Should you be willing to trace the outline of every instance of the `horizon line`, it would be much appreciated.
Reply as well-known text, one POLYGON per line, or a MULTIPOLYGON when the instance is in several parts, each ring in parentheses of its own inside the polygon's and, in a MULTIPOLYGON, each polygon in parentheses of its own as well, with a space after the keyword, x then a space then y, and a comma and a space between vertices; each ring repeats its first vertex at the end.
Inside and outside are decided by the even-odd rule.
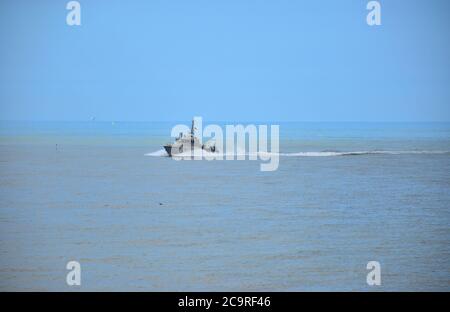
MULTIPOLYGON (((324 123, 450 123, 450 120, 441 120, 443 121, 435 120, 426 121, 414 120, 396 120, 392 121, 374 120, 375 121, 367 120, 348 120, 346 121, 320 120, 254 120, 239 119, 233 120, 217 120, 211 119, 211 120, 203 118, 204 121, 222 123, 228 122, 235 123, 242 123, 246 122, 259 123, 324 123)), ((11 119, 6 119, 4 120, 0 119, 0 123, 17 122, 47 122, 49 123, 54 122, 77 123, 158 123, 165 122, 169 123, 178 122, 190 122, 192 119, 186 120, 112 120, 105 120, 101 119, 97 120, 58 120, 54 119, 44 120, 11 119)))

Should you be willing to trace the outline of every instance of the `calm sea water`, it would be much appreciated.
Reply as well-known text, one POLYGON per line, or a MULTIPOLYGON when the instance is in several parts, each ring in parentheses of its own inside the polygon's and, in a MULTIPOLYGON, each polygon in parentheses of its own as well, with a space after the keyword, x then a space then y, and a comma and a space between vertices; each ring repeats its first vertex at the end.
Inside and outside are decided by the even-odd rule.
POLYGON ((169 142, 172 123, 24 123, 1 122, 0 127, 0 290, 78 290, 221 291, 374 290, 450 290, 450 124, 334 123, 280 123, 280 168, 273 172, 260 172, 260 161, 175 161, 167 157, 159 157, 162 144, 169 142), (74 288, 66 285, 66 263, 72 259, 81 263, 82 287, 74 288), (366 284, 367 264, 371 259, 381 263, 382 286, 370 287, 366 284), (369 152, 367 154, 342 156, 342 152, 369 152))

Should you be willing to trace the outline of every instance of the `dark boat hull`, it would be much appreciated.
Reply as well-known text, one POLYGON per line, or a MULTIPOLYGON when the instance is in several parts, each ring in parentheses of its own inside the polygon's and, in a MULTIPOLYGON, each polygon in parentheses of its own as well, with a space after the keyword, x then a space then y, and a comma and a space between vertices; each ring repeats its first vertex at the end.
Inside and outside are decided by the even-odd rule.
POLYGON ((169 157, 173 157, 171 156, 175 153, 172 152, 175 152, 175 148, 174 150, 173 147, 170 145, 165 145, 164 148, 167 153, 169 157))
POLYGON ((215 147, 206 149, 202 146, 198 145, 184 144, 169 144, 163 146, 169 157, 175 156, 180 154, 198 149, 205 150, 205 151, 214 153, 216 151, 215 147))

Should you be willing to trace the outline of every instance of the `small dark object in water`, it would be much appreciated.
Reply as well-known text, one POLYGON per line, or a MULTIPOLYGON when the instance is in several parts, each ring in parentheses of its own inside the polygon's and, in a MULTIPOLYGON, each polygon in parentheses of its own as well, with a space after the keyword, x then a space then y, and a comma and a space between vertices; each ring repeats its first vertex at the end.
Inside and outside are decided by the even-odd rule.
POLYGON ((160 201, 159 205, 163 205, 160 201))

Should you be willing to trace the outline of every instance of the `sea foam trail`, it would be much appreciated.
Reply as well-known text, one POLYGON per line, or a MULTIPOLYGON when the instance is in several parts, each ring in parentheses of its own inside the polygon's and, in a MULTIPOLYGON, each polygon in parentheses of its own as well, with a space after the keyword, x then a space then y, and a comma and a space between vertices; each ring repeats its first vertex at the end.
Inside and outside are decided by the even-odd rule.
MULTIPOLYGON (((250 154, 243 151, 232 153, 209 152, 204 150, 196 149, 192 152, 194 153, 188 152, 187 152, 176 154, 175 158, 189 158, 193 156, 214 157, 218 157, 223 156, 221 157, 232 156, 249 156, 250 154)), ((145 154, 145 156, 158 157, 167 157, 169 156, 167 152, 163 149, 157 151, 145 154)))
POLYGON ((381 150, 379 151, 351 151, 345 152, 333 151, 311 152, 284 153, 280 153, 279 156, 294 157, 320 157, 343 156, 350 156, 371 155, 405 155, 412 154, 410 155, 417 154, 450 154, 450 151, 428 150, 421 150, 399 151, 387 151, 381 150))
MULTIPOLYGON (((345 152, 333 151, 305 152, 281 153, 259 152, 256 156, 266 156, 277 155, 281 157, 322 157, 345 156, 377 155, 401 155, 428 154, 450 154, 450 151, 434 150, 421 150, 399 151, 375 150, 373 151, 349 151, 345 152)), ((194 152, 193 156, 189 152, 185 153, 179 154, 175 157, 184 158, 184 157, 199 156, 220 156, 250 156, 250 153, 239 152, 234 154, 220 153, 212 153, 205 151, 194 152)), ((145 154, 145 156, 160 157, 168 157, 168 153, 162 149, 151 153, 145 154)))

